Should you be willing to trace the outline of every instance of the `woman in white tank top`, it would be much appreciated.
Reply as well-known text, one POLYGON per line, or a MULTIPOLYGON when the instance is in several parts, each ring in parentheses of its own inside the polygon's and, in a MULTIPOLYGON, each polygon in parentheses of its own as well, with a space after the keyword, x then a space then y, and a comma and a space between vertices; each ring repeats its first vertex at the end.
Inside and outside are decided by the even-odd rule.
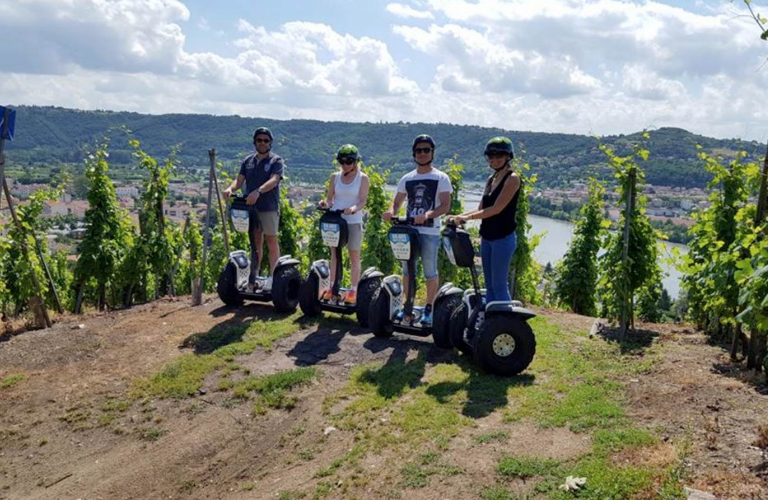
MULTIPOLYGON (((356 303, 356 291, 361 272, 361 261, 360 254, 363 231, 362 225, 363 215, 362 211, 366 204, 369 188, 369 177, 360 170, 360 155, 358 150, 354 145, 346 144, 338 150, 336 158, 340 166, 340 171, 333 173, 330 178, 328 194, 326 200, 321 200, 319 205, 324 208, 329 207, 333 210, 343 210, 342 216, 347 222, 349 236, 347 245, 351 270, 351 287, 345 298, 345 303, 356 303)), ((331 284, 335 280, 336 258, 332 251, 330 264, 331 276, 331 284)), ((325 290, 322 298, 330 298, 331 290, 325 290)))

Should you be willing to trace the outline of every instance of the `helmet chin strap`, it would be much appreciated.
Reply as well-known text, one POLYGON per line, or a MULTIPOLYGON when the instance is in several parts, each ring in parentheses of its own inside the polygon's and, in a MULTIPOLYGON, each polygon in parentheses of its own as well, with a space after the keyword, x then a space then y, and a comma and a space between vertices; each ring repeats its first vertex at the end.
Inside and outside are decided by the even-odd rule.
POLYGON ((491 168, 497 172, 498 172, 509 166, 511 159, 508 159, 501 167, 497 168, 496 168, 491 165, 491 168))

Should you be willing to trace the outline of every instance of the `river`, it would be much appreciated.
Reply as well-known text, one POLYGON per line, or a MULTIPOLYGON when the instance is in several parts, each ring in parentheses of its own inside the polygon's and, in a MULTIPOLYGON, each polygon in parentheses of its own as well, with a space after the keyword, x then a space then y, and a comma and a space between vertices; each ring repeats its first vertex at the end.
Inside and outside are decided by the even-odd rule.
MULTIPOLYGON (((541 242, 534 251, 534 258, 543 265, 549 262, 554 266, 556 262, 563 258, 568 248, 573 234, 574 224, 570 222, 533 215, 529 215, 533 234, 544 233, 541 242)), ((671 256, 671 249, 676 248, 682 254, 687 253, 688 249, 686 245, 678 244, 659 240, 661 250, 660 255, 662 270, 664 274, 663 285, 673 299, 678 297, 680 290, 681 273, 672 265, 667 262, 671 256)), ((462 198, 465 207, 477 207, 480 198, 477 194, 464 192, 462 198)))
MULTIPOLYGON (((533 234, 544 233, 541 242, 534 251, 534 258, 543 265, 550 263, 554 266, 565 255, 573 235, 574 223, 553 219, 530 214, 529 219, 531 223, 533 234)), ((663 285, 674 300, 678 297, 680 290, 681 273, 672 265, 667 262, 671 256, 671 249, 676 248, 682 254, 687 253, 688 249, 686 245, 678 244, 659 240, 661 250, 660 255, 660 264, 664 274, 663 285)), ((477 190, 477 186, 473 186, 472 191, 464 190, 461 196, 465 209, 478 207, 480 196, 477 190)), ((395 186, 387 185, 387 191, 393 195, 395 190, 395 186)))

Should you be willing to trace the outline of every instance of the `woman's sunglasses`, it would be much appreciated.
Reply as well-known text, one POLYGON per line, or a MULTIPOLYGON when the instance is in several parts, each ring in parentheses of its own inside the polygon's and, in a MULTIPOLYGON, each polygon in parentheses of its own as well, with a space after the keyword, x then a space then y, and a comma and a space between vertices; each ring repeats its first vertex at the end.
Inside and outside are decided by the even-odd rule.
POLYGON ((356 159, 352 158, 342 158, 338 160, 340 164, 345 165, 354 164, 356 161, 356 159))
POLYGON ((414 153, 418 154, 425 153, 423 154, 429 153, 433 150, 430 148, 414 148, 414 153))
POLYGON ((500 152, 493 152, 485 155, 488 159, 497 159, 506 157, 510 156, 506 153, 500 152))

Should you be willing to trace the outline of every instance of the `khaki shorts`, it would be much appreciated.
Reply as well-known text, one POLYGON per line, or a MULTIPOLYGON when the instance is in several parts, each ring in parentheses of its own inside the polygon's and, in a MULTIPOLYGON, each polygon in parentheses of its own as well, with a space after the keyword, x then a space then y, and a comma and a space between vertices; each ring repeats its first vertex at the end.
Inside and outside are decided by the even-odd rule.
MULTIPOLYGON (((279 211, 265 211, 263 212, 251 212, 258 214, 258 218, 264 235, 278 235, 279 219, 279 211)), ((251 224, 249 231, 251 230, 253 221, 253 216, 250 220, 251 224)))
POLYGON ((354 223, 350 224, 348 222, 347 226, 348 230, 348 237, 347 246, 348 250, 355 251, 360 251, 362 246, 362 239, 363 233, 362 224, 358 223, 354 223))

